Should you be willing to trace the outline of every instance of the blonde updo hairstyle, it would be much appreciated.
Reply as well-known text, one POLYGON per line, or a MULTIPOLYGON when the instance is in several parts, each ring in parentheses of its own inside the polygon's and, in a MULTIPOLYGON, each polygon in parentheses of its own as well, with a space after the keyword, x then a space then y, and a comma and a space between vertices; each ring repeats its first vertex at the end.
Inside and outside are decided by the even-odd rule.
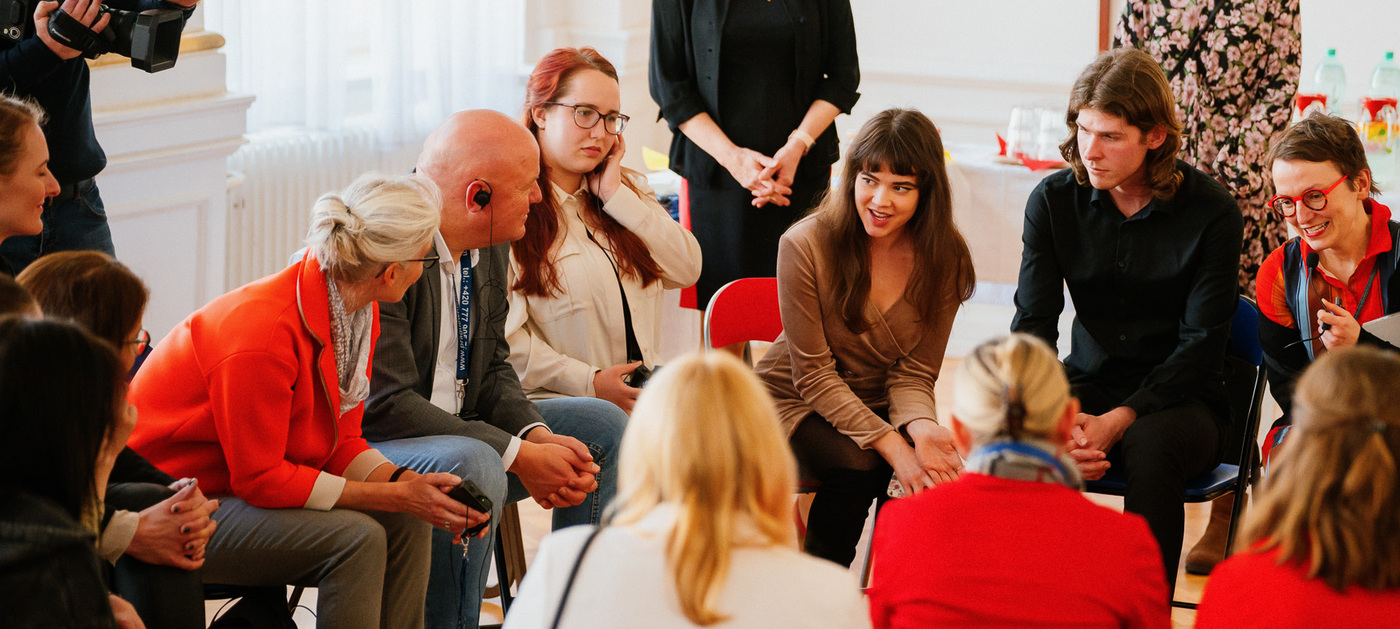
POLYGON ((1055 353, 1040 339, 1026 334, 1015 333, 980 344, 959 364, 954 383, 953 415, 972 436, 972 450, 1000 437, 1042 439, 1052 439, 1071 399, 1068 383, 1055 353))
POLYGON ((1295 389, 1293 423, 1287 439, 1271 457, 1271 471, 1264 480, 1257 506, 1249 512, 1238 548, 1263 552, 1277 547, 1280 562, 1297 561, 1306 566, 1308 577, 1320 579, 1339 592, 1354 584, 1376 590, 1400 587, 1400 475, 1397 471, 1400 443, 1400 358, 1388 351, 1363 345, 1325 353, 1304 372, 1295 389))
POLYGON ((427 178, 419 175, 388 176, 377 174, 367 174, 361 176, 340 193, 326 193, 317 200, 311 212, 311 222, 305 242, 325 270, 333 277, 346 282, 357 282, 371 278, 381 271, 381 266, 392 262, 418 258, 439 227, 441 200, 437 187, 427 178))
POLYGON ((618 494, 608 521, 621 526, 638 522, 662 504, 674 506, 678 516, 667 541, 667 558, 681 609, 690 621, 702 627, 726 620, 717 608, 731 562, 731 550, 742 543, 755 544, 754 540, 740 537, 742 521, 752 524, 761 539, 756 543, 768 546, 792 545, 795 541, 790 511, 796 476, 794 459, 779 425, 774 404, 752 369, 727 353, 691 353, 659 370, 640 395, 620 444, 618 494))

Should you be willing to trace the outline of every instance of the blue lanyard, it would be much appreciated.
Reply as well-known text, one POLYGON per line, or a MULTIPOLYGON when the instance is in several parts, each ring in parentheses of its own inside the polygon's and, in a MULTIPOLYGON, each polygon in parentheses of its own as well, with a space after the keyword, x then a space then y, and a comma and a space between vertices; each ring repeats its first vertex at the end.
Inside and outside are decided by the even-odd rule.
POLYGON ((457 311, 457 341, 458 346, 457 357, 457 377, 459 381, 466 381, 469 377, 471 334, 471 324, 470 319, 473 276, 473 268, 471 264, 470 251, 465 251, 459 261, 461 271, 460 294, 457 311))
POLYGON ((1009 451, 1025 456, 1037 459, 1051 466, 1059 472, 1067 482, 1071 477, 1069 472, 1058 458, 1051 455, 1039 448, 1023 443, 1013 441, 990 445, 980 449, 973 453, 974 456, 979 454, 990 455, 1000 452, 1009 451))

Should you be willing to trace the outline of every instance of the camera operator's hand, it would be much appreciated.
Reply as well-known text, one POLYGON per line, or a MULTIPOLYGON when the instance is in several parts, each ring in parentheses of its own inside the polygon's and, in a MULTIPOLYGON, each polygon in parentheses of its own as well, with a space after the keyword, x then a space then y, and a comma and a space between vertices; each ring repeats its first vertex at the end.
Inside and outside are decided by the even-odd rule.
POLYGON ((93 31, 99 33, 103 31, 110 20, 110 14, 101 12, 101 0, 64 0, 61 6, 57 0, 43 1, 37 4, 34 15, 36 33, 48 48, 62 59, 67 60, 81 56, 81 51, 65 46, 57 41, 49 34, 48 27, 51 14, 60 8, 93 31))

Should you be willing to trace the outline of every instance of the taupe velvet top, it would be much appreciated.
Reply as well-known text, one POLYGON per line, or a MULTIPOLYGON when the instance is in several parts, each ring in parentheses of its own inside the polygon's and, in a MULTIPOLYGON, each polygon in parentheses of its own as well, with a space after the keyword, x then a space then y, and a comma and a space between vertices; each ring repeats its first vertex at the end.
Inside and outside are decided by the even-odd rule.
POLYGON ((774 398, 781 423, 789 436, 807 415, 817 413, 865 449, 886 433, 919 418, 935 419, 934 389, 959 301, 953 297, 932 321, 922 320, 917 308, 903 297, 882 314, 872 302, 865 311, 872 328, 858 335, 844 324, 828 280, 830 265, 841 261, 825 259, 819 250, 818 235, 822 227, 813 216, 795 223, 780 240, 777 275, 780 310, 784 331, 755 368, 774 398), (888 422, 874 411, 888 408, 888 422))

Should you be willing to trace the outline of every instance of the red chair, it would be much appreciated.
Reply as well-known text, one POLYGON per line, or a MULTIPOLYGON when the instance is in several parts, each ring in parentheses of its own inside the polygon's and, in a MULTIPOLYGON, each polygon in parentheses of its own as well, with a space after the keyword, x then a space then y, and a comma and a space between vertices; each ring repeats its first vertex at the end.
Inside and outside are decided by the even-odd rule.
POLYGON ((776 278, 764 278, 745 278, 733 281, 723 286, 713 296, 705 311, 703 328, 704 344, 706 348, 719 348, 746 341, 758 341, 773 342, 783 330, 779 309, 776 278))
MULTIPOLYGON (((756 341, 774 342, 783 329, 778 302, 776 278, 745 278, 730 282, 714 294, 705 312, 704 325, 704 345, 709 349, 725 347, 739 342, 756 341)), ((797 493, 803 494, 815 492, 821 483, 804 470, 799 468, 797 493)), ((862 585, 868 585, 873 565, 869 545, 864 561, 862 585)), ((799 513, 795 512, 794 517, 800 536, 805 535, 805 527, 799 513)))

